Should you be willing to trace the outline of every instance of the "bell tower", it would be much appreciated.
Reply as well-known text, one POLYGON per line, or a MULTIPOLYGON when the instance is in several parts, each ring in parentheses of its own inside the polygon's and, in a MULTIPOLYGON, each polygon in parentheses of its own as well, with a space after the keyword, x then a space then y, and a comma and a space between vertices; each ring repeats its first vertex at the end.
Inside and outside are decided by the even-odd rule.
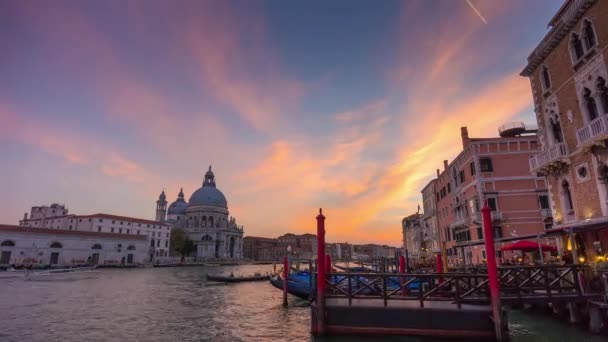
POLYGON ((167 210, 167 205, 166 196, 163 190, 159 196, 159 198, 156 203, 157 203, 156 210, 156 221, 163 222, 165 222, 167 210))

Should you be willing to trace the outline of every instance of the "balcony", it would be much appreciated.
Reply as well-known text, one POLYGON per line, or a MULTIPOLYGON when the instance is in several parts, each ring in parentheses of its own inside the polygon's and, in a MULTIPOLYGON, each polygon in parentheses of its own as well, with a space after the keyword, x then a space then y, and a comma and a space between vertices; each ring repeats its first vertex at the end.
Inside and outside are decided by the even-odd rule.
POLYGON ((492 211, 491 213, 491 217, 492 221, 499 221, 503 219, 503 216, 501 211, 492 211))
POLYGON ((588 123, 588 124, 583 127, 577 130, 576 136, 577 140, 577 147, 582 148, 589 147, 596 144, 603 144, 604 140, 608 139, 608 117, 603 115, 588 123))
POLYGON ((530 171, 533 173, 541 172, 539 173, 550 173, 553 168, 560 168, 561 165, 565 164, 569 164, 569 160, 567 159, 568 153, 567 147, 565 143, 559 143, 549 147, 547 150, 541 152, 530 157, 529 161, 530 171))
POLYGON ((565 217, 566 223, 568 223, 576 221, 576 218, 575 213, 573 209, 571 209, 567 211, 565 217))
POLYGON ((543 219, 545 219, 551 217, 552 217, 552 210, 547 208, 548 209, 541 209, 541 215, 543 219))
POLYGON ((458 217, 450 224, 450 228, 454 229, 462 227, 467 227, 468 225, 468 223, 465 217, 458 217))

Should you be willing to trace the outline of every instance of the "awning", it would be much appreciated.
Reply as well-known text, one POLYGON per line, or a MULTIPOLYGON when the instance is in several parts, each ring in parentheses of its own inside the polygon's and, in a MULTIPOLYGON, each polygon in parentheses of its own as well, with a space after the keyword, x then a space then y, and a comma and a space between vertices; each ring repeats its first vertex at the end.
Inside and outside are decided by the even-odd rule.
POLYGON ((514 250, 526 252, 537 251, 540 249, 543 251, 556 251, 557 248, 550 246, 542 244, 539 245, 538 243, 525 240, 519 241, 501 248, 502 251, 516 251, 514 250))

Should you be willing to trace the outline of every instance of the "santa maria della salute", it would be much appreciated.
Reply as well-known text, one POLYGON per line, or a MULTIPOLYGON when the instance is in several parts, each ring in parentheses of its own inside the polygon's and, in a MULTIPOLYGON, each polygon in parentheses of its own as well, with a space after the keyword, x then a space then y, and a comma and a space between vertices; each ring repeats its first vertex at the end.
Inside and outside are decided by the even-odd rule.
POLYGON ((210 165, 203 182, 202 186, 192 193, 187 202, 181 188, 176 200, 167 207, 166 194, 162 191, 157 202, 156 213, 156 221, 162 222, 174 229, 182 229, 196 245, 195 260, 218 259, 238 259, 242 257, 243 226, 238 226, 234 217, 229 216, 228 204, 225 196, 217 187, 214 174, 210 165))

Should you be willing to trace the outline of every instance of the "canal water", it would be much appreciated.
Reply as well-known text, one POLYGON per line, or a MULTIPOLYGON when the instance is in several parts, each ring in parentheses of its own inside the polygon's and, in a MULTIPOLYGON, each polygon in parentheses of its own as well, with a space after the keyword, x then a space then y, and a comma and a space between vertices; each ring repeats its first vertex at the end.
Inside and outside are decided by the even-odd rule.
MULTIPOLYGON (((265 273, 271 271, 272 266, 251 265, 247 266, 160 268, 121 270, 101 270, 94 278, 68 281, 29 281, 0 279, 0 341, 26 341, 31 342, 70 341, 150 341, 154 342, 177 341, 309 341, 310 310, 306 302, 292 297, 288 309, 282 308, 282 293, 266 282, 248 283, 214 286, 206 286, 205 273, 247 275, 257 272, 265 273)), ((529 341, 606 341, 601 337, 589 334, 582 328, 556 322, 547 315, 510 312, 512 342, 529 341)), ((416 341, 437 342, 438 340, 411 338, 370 339, 346 337, 326 339, 322 341, 416 341)))

